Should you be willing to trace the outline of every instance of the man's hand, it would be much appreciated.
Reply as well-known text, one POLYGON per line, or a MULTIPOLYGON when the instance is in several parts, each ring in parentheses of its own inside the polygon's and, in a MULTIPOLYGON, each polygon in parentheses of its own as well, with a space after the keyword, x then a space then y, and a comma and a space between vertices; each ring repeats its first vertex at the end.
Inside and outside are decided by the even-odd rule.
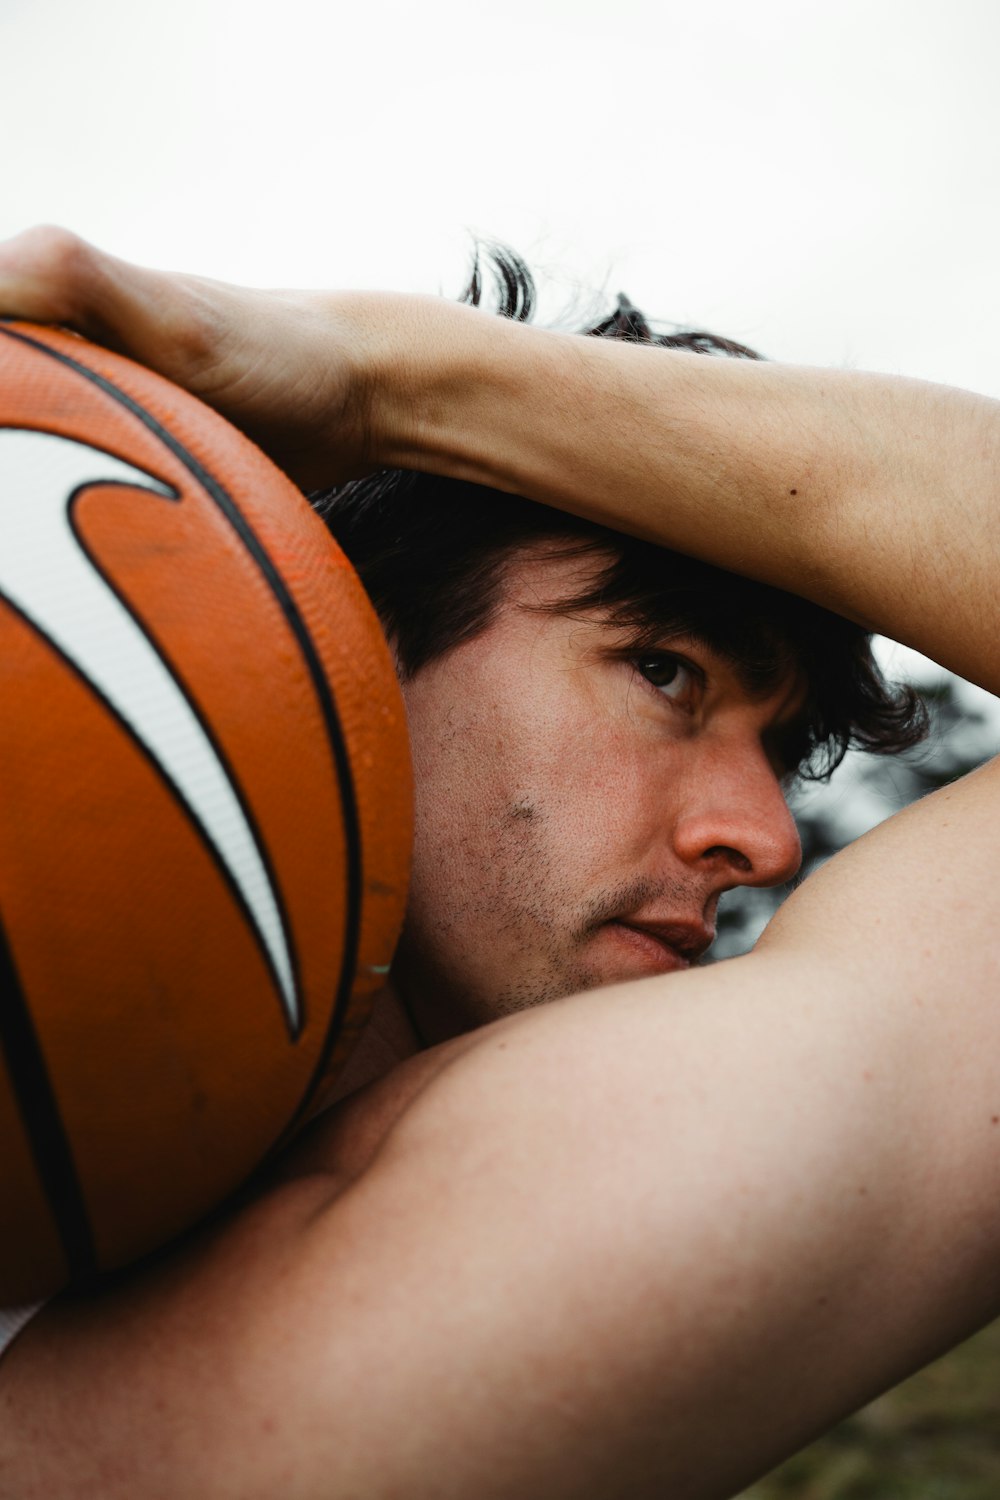
POLYGON ((0 315, 66 325, 99 343, 131 357, 192 392, 240 427, 305 489, 328 484, 372 468, 370 394, 385 383, 377 379, 377 360, 392 359, 391 340, 375 335, 389 320, 373 316, 380 299, 349 294, 253 291, 202 278, 142 269, 100 251, 66 230, 42 226, 0 245, 0 315))

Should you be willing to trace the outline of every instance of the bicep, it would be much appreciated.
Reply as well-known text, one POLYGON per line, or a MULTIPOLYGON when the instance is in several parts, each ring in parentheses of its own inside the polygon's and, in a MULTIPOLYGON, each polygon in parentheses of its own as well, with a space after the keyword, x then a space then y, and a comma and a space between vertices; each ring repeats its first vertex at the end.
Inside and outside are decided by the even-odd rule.
POLYGON ((804 886, 758 953, 724 966, 576 998, 494 1030, 425 1094, 390 1139, 369 1187, 372 1220, 389 1214, 406 1178, 409 1211, 398 1224, 408 1254, 396 1266, 399 1325, 381 1330, 376 1345, 415 1349, 417 1363, 397 1365, 390 1407, 412 1415, 426 1468, 440 1442, 467 1467, 443 1495, 728 1494, 835 1419, 962 1337, 1000 1308, 995 1265, 1000 1242, 999 939, 992 874, 1000 767, 992 766, 896 819, 804 886), (409 1317, 419 1336, 394 1344, 409 1317))
POLYGON ((120 1294, 102 1320, 85 1307, 54 1314, 11 1370, 6 1419, 63 1431, 63 1466, 113 1496, 108 1473, 124 1473, 129 1497, 199 1493, 311 1498, 332 1493, 419 1497, 724 1496, 976 1325, 1000 1307, 994 1267, 1000 1234, 1000 1098, 996 1086, 997 899, 989 882, 998 775, 992 767, 881 829, 797 893, 757 953, 724 965, 573 998, 488 1029, 414 1097, 351 1187, 333 1196, 315 1178, 288 1184, 211 1240, 120 1294))

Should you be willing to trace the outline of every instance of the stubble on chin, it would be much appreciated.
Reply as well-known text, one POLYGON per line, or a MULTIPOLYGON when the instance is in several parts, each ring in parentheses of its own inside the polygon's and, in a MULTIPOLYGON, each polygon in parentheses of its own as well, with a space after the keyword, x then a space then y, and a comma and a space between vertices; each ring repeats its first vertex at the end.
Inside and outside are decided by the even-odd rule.
MULTIPOLYGON (((545 801, 519 794, 495 812, 492 829, 476 841, 492 849, 492 858, 474 877, 457 882, 436 922, 415 944, 404 934, 396 974, 424 1019, 428 1039, 437 1040, 474 1029, 493 1020, 627 978, 599 949, 601 929, 609 922, 661 904, 671 905, 680 892, 669 882, 638 875, 587 890, 585 877, 570 881, 553 850, 545 801)), ((462 849, 453 850, 455 868, 463 868, 462 849)))
POLYGON ((615 884, 589 900, 570 918, 570 891, 563 891, 561 901, 550 893, 548 902, 525 902, 522 887, 518 927, 524 941, 525 971, 502 985, 490 1001, 490 1020, 630 978, 626 971, 616 972, 589 952, 604 925, 656 904, 680 900, 688 893, 677 884, 639 875, 615 884))

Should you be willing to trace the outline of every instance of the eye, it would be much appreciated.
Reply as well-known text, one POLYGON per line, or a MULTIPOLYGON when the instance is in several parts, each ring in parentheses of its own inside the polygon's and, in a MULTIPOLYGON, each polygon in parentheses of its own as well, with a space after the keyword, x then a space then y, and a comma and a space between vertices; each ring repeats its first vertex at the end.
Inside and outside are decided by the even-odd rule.
POLYGON ((694 697, 702 682, 701 673, 691 664, 679 657, 668 653, 648 653, 633 659, 633 667, 644 679, 664 697, 683 706, 693 703, 694 697))

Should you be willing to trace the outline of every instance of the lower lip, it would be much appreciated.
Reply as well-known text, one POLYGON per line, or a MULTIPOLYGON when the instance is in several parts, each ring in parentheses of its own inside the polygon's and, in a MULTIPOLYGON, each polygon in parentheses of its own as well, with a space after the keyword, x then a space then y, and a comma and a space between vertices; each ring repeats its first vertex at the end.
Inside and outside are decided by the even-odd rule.
POLYGON ((607 922, 600 931, 615 947, 620 958, 626 962, 629 975, 640 974, 659 974, 684 970, 690 967, 689 960, 672 947, 648 931, 617 922, 607 922))

